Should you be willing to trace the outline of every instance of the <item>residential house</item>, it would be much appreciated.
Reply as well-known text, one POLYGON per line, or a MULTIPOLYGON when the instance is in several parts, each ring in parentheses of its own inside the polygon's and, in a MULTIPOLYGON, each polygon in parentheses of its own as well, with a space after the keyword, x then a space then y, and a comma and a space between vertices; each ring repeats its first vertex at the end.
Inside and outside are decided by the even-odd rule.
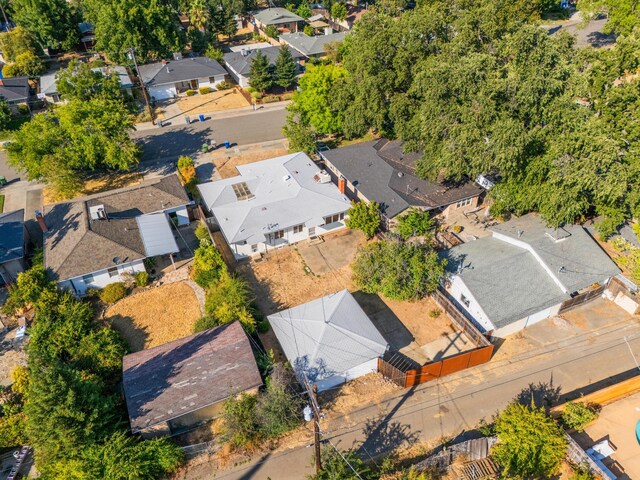
POLYGON ((238 176, 198 185, 203 201, 237 258, 251 256, 337 230, 345 227, 345 215, 350 206, 348 199, 340 193, 326 172, 320 170, 305 153, 295 153, 237 167, 238 176))
POLYGON ((348 31, 352 30, 356 22, 367 12, 367 8, 362 6, 354 5, 346 3, 347 12, 347 16, 344 20, 340 20, 332 18, 332 25, 335 29, 344 31, 348 31))
POLYGON ((416 163, 421 153, 404 153, 401 142, 382 139, 325 151, 320 153, 328 170, 341 189, 347 193, 350 198, 368 202, 375 201, 380 205, 381 212, 386 228, 391 227, 399 216, 412 207, 427 211, 441 212, 445 216, 456 209, 472 209, 477 206, 479 197, 485 189, 471 181, 445 183, 441 182, 432 182, 418 177, 416 173, 416 163))
POLYGON ((328 44, 342 42, 346 36, 348 32, 331 33, 323 35, 309 36, 302 32, 284 34, 280 35, 279 40, 294 49, 307 59, 312 58, 320 58, 326 56, 326 49, 328 44))
POLYGON ((189 223, 187 207, 190 201, 176 174, 156 179, 137 186, 116 190, 82 199, 59 203, 46 208, 44 216, 37 217, 44 232, 44 263, 61 287, 70 289, 81 296, 90 288, 102 288, 111 283, 122 281, 124 275, 145 271, 144 262, 145 258, 177 253, 179 249, 174 237, 172 224, 183 225, 189 223))
POLYGON ((268 316, 269 321, 280 344, 299 379, 306 377, 312 382, 317 384, 319 392, 369 373, 378 371, 378 359, 388 350, 388 343, 374 325, 351 294, 346 289, 336 293, 268 316))
POLYGON ((264 32, 265 29, 269 26, 275 26, 280 33, 298 32, 298 28, 299 22, 304 22, 303 18, 284 8, 275 7, 273 8, 269 8, 253 13, 251 23, 258 29, 264 32))
POLYGON ((14 282, 17 278, 18 274, 25 270, 26 266, 24 260, 28 235, 24 222, 24 209, 5 213, 0 213, 0 285, 14 282))
MULTIPOLYGON (((231 52, 224 54, 223 58, 225 63, 225 66, 231 76, 241 87, 245 88, 249 86, 249 82, 252 64, 259 52, 267 57, 270 65, 274 66, 281 47, 269 45, 267 48, 261 48, 243 49, 239 51, 231 52)), ((289 49, 300 70, 299 59, 303 56, 289 47, 289 49)))
POLYGON ((320 33, 318 34, 327 33, 333 33, 329 23, 327 23, 327 20, 323 13, 318 13, 306 19, 306 23, 313 29, 315 33, 320 33))
POLYGON ((173 98, 188 90, 196 90, 202 87, 209 87, 215 90, 215 85, 225 80, 227 71, 215 60, 205 57, 181 58, 181 55, 177 55, 178 60, 164 61, 140 66, 139 69, 142 80, 148 89, 150 96, 157 100, 161 100, 173 98))
POLYGON ((451 248, 445 254, 448 260, 449 277, 444 286, 450 296, 466 314, 483 331, 502 337, 516 332, 558 313, 565 302, 608 282, 611 277, 620 273, 617 267, 581 225, 569 225, 556 229, 548 228, 537 214, 528 214, 490 228, 492 235, 451 248))
POLYGON ((156 437, 175 435, 216 417, 222 412, 223 402, 230 397, 243 392, 256 393, 262 382, 248 338, 239 322, 234 322, 187 337, 124 356, 123 361, 123 386, 132 432, 148 439, 156 437))
POLYGON ((78 27, 80 34, 80 41, 85 51, 89 50, 93 48, 95 44, 96 35, 95 34, 95 26, 91 23, 87 22, 83 22, 78 25, 78 27))
POLYGON ((30 88, 28 80, 28 77, 12 77, 8 78, 0 78, 0 99, 4 100, 14 113, 16 113, 20 104, 28 105, 30 97, 30 88))
MULTIPOLYGON (((57 72, 52 72, 40 77, 40 92, 37 97, 44 99, 50 103, 58 103, 62 100, 59 92, 58 92, 56 76, 57 72)), ((134 86, 133 82, 125 67, 121 66, 105 66, 91 69, 95 72, 99 72, 104 76, 117 75, 121 87, 128 95, 132 96, 133 94, 132 90, 134 86)))

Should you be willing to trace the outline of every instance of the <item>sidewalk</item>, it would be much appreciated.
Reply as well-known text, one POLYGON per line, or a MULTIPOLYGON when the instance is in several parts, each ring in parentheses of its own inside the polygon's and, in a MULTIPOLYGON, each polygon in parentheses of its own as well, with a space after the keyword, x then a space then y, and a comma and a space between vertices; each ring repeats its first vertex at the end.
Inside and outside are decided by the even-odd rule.
MULTIPOLYGON (((185 116, 190 116, 190 123, 194 123, 199 122, 198 115, 186 115, 182 113, 176 103, 165 106, 165 118, 161 119, 164 123, 164 126, 154 125, 150 122, 137 123, 135 127, 137 131, 151 130, 170 127, 187 126, 185 116)), ((205 121, 214 120, 218 120, 246 115, 254 111, 253 106, 248 106, 235 109, 204 114, 205 121)), ((264 105, 258 105, 255 112, 264 112, 284 110, 291 101, 284 101, 282 102, 276 102, 264 105)))

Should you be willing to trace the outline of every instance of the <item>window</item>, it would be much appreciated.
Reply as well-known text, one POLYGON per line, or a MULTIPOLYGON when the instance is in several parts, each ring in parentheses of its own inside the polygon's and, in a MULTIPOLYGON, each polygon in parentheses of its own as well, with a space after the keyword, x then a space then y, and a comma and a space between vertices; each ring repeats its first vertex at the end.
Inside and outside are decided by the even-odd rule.
POLYGON ((310 227, 308 230, 308 235, 311 237, 315 236, 316 232, 316 227, 310 227))
POLYGON ((256 244, 252 244, 251 247, 251 252, 253 253, 257 253, 258 251, 258 245, 256 244))
POLYGON ((245 181, 237 184, 231 185, 238 200, 243 200, 251 198, 254 196, 249 189, 245 181))
POLYGON ((332 215, 324 218, 325 222, 325 224, 329 224, 334 223, 340 221, 344 219, 344 212, 341 213, 332 215))
POLYGON ((295 234, 302 233, 304 229, 305 224, 301 224, 293 227, 293 233, 295 234))
POLYGON ((466 206, 471 204, 473 199, 472 198, 468 198, 457 202, 456 207, 459 208, 466 206))
POLYGON ((89 284, 93 283, 94 279, 94 278, 93 274, 86 274, 88 275, 84 275, 82 278, 83 283, 88 284, 89 284))
POLYGON ((107 270, 110 278, 118 276, 118 268, 116 267, 112 267, 107 270))
POLYGON ((284 230, 281 230, 273 232, 273 236, 274 240, 283 238, 284 236, 284 230))
POLYGON ((462 294, 461 293, 460 299, 461 303, 465 305, 468 309, 470 305, 470 300, 462 294))

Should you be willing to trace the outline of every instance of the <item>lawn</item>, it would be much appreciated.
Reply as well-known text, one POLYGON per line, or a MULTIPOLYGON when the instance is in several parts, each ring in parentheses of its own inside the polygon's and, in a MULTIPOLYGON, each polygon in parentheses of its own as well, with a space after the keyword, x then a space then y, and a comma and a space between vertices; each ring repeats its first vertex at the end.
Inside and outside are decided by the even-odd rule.
POLYGON ((132 351, 136 351, 160 345, 192 334, 194 323, 201 315, 197 300, 194 292, 190 286, 182 282, 177 282, 148 290, 125 298, 109 308, 106 313, 106 318, 112 323, 113 327, 121 333, 128 343, 132 351))

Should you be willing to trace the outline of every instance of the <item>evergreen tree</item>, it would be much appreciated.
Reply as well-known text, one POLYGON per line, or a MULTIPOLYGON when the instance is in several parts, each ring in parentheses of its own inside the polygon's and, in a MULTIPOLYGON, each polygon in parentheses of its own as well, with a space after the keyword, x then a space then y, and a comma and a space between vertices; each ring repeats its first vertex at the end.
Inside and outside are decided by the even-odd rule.
POLYGON ((294 83, 296 75, 296 65, 290 50, 288 46, 282 45, 275 63, 275 83, 283 88, 287 89, 294 83))
POLYGON ((258 51, 255 56, 251 66, 249 83, 251 87, 260 92, 264 92, 273 86, 273 78, 271 66, 267 57, 262 52, 258 51))

